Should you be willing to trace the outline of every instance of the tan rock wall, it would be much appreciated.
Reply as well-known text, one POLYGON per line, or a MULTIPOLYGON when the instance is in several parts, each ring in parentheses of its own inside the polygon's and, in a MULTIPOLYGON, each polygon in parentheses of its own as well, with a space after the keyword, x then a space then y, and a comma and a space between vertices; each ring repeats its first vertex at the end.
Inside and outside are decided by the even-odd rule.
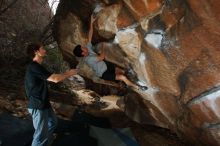
MULTIPOLYGON (((171 129, 195 145, 220 145, 219 136, 219 103, 220 94, 219 89, 220 80, 219 76, 220 53, 219 49, 220 45, 220 12, 218 0, 187 0, 183 1, 173 0, 138 0, 108 1, 104 0, 102 4, 104 8, 99 12, 98 17, 94 25, 95 32, 93 42, 96 42, 99 50, 100 48, 106 52, 107 59, 127 69, 130 68, 135 72, 136 78, 132 81, 147 85, 149 88, 146 92, 134 91, 128 90, 124 98, 124 102, 119 105, 123 108, 126 114, 132 119, 142 124, 151 124, 171 129), (105 43, 102 42, 104 37, 105 43), (104 47, 99 47, 105 44, 104 47)), ((95 6, 91 1, 86 1, 84 5, 88 11, 84 12, 84 17, 79 17, 83 14, 73 13, 77 10, 70 8, 65 17, 58 19, 59 25, 57 25, 58 36, 57 36, 59 44, 64 53, 64 57, 69 58, 74 58, 71 52, 74 46, 78 43, 85 44, 88 31, 88 22, 85 18, 89 18, 95 6)), ((63 1, 61 9, 68 6, 63 1)))

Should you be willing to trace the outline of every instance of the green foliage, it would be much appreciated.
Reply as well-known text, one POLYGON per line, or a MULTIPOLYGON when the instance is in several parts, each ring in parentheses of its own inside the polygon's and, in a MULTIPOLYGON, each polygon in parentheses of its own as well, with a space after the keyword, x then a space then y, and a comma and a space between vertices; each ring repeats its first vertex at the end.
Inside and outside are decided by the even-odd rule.
POLYGON ((47 55, 45 59, 44 63, 49 71, 53 72, 58 73, 64 72, 66 70, 67 66, 65 66, 65 63, 64 63, 62 55, 58 47, 56 46, 57 47, 46 46, 45 48, 47 52, 47 55))

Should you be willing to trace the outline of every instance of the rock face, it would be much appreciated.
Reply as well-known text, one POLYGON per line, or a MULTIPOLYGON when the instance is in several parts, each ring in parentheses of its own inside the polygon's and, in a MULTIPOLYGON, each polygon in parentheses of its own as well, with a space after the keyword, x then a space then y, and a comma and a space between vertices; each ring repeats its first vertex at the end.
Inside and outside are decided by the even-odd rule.
POLYGON ((103 50, 106 52, 107 59, 126 69, 131 68, 135 73, 137 79, 133 81, 149 86, 149 90, 145 92, 131 91, 129 90, 125 96, 123 108, 125 112, 129 117, 138 122, 144 124, 150 124, 170 129, 195 145, 220 145, 219 134, 220 111, 219 107, 220 101, 220 92, 219 88, 220 80, 220 26, 220 0, 154 0, 126 0, 120 1, 114 0, 84 0, 76 2, 68 0, 62 0, 57 11, 55 30, 56 38, 66 60, 75 60, 74 64, 78 64, 72 53, 73 48, 78 44, 86 45, 89 22, 89 18, 95 8, 100 7, 94 27, 93 43, 99 47, 105 41, 103 50))
MULTIPOLYGON (((44 2, 37 2, 33 0, 26 0, 22 1, 17 1, 10 7, 4 13, 0 14, 0 30, 1 34, 0 35, 0 60, 2 64, 5 64, 16 63, 19 61, 24 59, 26 55, 26 51, 25 49, 27 44, 33 41, 38 41, 42 32, 43 32, 44 27, 48 24, 52 16, 50 8, 48 4, 44 2)), ((13 3, 13 0, 9 0, 1 3, 1 10, 13 3)))
MULTIPOLYGON (((51 17, 51 13, 50 8, 48 4, 41 1, 29 0, 21 0, 23 1, 18 0, 14 1, 15 0, 8 0, 6 1, 1 1, 1 11, 9 5, 13 3, 5 12, 0 14, 0 70, 1 74, 0 79, 0 95, 4 95, 9 89, 10 94, 11 93, 19 92, 19 94, 24 92, 23 81, 27 62, 26 49, 27 45, 31 42, 39 41, 40 36, 43 31, 44 27, 50 22, 51 17)), ((20 95, 17 97, 21 97, 20 95)))

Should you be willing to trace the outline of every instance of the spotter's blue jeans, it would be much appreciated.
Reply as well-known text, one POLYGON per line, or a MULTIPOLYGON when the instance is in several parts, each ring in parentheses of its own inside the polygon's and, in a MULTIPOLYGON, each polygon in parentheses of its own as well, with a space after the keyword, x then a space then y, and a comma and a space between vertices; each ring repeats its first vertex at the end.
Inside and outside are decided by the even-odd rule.
POLYGON ((55 114, 52 108, 48 108, 50 109, 45 109, 41 110, 37 109, 28 109, 28 111, 31 115, 32 116, 33 124, 35 131, 33 137, 32 145, 30 146, 47 146, 51 144, 52 142, 53 133, 57 125, 57 119, 55 114))

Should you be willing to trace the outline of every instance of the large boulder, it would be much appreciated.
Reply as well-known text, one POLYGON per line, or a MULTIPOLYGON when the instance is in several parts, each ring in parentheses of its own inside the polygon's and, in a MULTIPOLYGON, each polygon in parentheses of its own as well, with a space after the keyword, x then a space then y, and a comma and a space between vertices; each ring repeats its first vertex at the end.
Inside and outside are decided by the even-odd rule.
MULTIPOLYGON (((106 58, 112 62, 126 69, 132 69, 134 77, 131 81, 150 87, 146 92, 128 90, 124 96, 124 101, 118 104, 131 119, 142 124, 150 124, 170 129, 194 144, 199 145, 220 145, 219 138, 219 121, 220 121, 218 105, 220 96, 219 89, 219 84, 220 54, 219 50, 220 42, 220 31, 219 22, 220 18, 219 7, 220 2, 217 0, 185 0, 181 1, 177 0, 127 0, 119 1, 103 0, 102 2, 97 0, 91 1, 81 0, 78 5, 87 10, 83 12, 77 10, 73 3, 69 0, 61 1, 56 18, 56 38, 65 58, 74 58, 72 51, 73 47, 78 43, 85 44, 89 26, 89 18, 95 8, 101 3, 102 9, 98 12, 96 21, 94 25, 95 32, 93 41, 97 47, 97 52, 101 50, 106 53, 106 58)), ((77 62, 70 62, 77 64, 77 62)))

